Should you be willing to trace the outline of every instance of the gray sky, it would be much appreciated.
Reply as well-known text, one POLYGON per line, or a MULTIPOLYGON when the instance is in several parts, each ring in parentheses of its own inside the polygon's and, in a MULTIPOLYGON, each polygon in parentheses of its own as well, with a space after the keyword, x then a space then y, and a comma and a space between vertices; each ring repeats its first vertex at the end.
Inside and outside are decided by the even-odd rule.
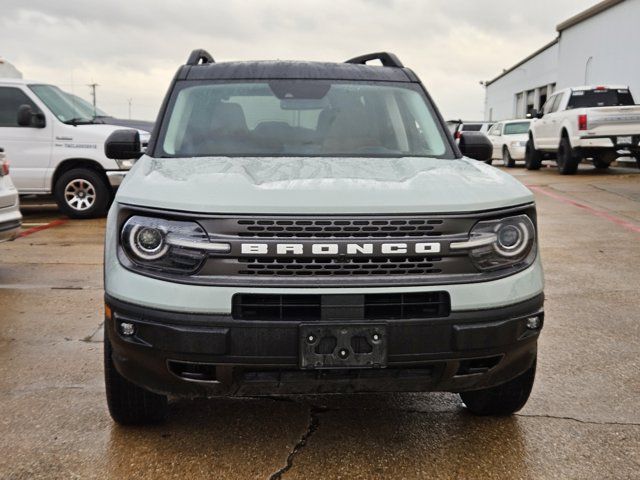
POLYGON ((445 117, 481 118, 483 111, 484 92, 478 81, 490 79, 554 38, 556 24, 594 4, 596 0, 347 0, 282 0, 269 2, 253 0, 157 0, 153 1, 105 0, 3 0, 0 20, 0 55, 21 70, 26 78, 54 84, 89 99, 88 83, 98 82, 98 106, 115 116, 128 117, 128 99, 133 98, 132 114, 134 118, 153 119, 175 70, 194 48, 205 48, 218 60, 293 59, 341 61, 355 55, 382 50, 393 51, 421 77, 445 117))

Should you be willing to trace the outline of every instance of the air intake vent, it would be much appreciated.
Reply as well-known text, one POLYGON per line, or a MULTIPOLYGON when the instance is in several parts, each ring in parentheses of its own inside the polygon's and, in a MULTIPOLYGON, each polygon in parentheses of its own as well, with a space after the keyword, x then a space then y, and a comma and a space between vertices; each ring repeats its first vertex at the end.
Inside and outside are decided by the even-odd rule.
POLYGON ((242 320, 285 321, 347 321, 416 319, 446 317, 450 312, 450 298, 448 292, 422 292, 418 293, 348 295, 297 295, 293 294, 283 295, 234 294, 232 314, 234 318, 242 320))

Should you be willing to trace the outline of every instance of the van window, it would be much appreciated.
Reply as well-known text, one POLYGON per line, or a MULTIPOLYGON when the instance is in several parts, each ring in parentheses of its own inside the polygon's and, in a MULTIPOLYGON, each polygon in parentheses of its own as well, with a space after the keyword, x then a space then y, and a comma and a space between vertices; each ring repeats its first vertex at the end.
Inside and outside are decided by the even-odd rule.
POLYGON ((40 110, 21 89, 13 87, 0 87, 0 127, 19 127, 17 120, 17 115, 19 107, 24 104, 31 106, 34 112, 40 112, 40 110))

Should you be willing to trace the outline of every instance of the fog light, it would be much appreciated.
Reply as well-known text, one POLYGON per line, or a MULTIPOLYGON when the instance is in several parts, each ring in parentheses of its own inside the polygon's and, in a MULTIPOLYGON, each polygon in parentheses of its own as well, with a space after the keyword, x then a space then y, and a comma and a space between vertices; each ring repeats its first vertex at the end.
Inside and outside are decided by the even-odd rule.
POLYGON ((526 321, 526 325, 527 329, 534 330, 535 330, 539 329, 541 325, 541 321, 540 317, 528 317, 526 321))
POLYGON ((120 327, 122 335, 127 336, 131 336, 135 333, 135 329, 133 323, 123 322, 120 325, 120 327))

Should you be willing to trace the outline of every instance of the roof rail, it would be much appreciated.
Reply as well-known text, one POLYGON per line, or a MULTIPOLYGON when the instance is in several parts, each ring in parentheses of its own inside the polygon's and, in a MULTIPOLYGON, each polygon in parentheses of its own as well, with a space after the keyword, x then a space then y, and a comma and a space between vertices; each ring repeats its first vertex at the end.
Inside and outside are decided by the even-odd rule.
POLYGON ((365 64, 369 61, 374 60, 378 60, 386 67, 403 68, 404 66, 397 56, 395 54, 388 52, 379 52, 367 54, 349 59, 344 63, 359 64, 365 64))
POLYGON ((186 65, 195 65, 202 64, 215 63, 215 61, 211 55, 206 50, 202 49, 197 49, 192 51, 187 60, 186 65))

